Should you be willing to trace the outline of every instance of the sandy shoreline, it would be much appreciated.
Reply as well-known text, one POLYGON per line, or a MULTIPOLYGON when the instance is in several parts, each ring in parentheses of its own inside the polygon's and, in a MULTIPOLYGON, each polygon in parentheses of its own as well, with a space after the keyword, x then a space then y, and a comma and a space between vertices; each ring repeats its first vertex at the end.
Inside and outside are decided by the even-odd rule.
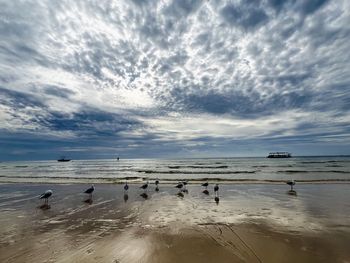
POLYGON ((92 204, 83 202, 86 198, 82 192, 88 185, 84 184, 61 185, 57 184, 0 184, 0 262, 7 262, 246 262, 350 262, 350 253, 348 249, 350 238, 350 207, 347 201, 350 196, 350 189, 348 184, 297 185, 298 196, 286 195, 286 185, 220 185, 220 202, 216 205, 211 185, 209 195, 204 195, 199 185, 188 185, 189 194, 185 194, 183 198, 177 196, 177 188, 161 185, 159 193, 155 192, 152 185, 147 192, 147 199, 140 196, 143 192, 137 185, 131 185, 126 199, 121 185, 103 184, 97 185, 92 204), (50 187, 54 192, 50 204, 51 208, 46 210, 39 209, 41 203, 36 196, 50 187))

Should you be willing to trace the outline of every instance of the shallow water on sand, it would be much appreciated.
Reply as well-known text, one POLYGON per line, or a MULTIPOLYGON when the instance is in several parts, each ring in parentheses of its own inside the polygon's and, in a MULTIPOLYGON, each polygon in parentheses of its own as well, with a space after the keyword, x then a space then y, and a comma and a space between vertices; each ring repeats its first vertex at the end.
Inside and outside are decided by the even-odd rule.
POLYGON ((155 192, 155 186, 151 184, 146 192, 137 185, 131 185, 126 197, 122 185, 96 184, 92 202, 84 202, 89 197, 82 193, 90 185, 80 184, 67 185, 49 184, 1 184, 0 192, 0 262, 178 262, 180 257, 185 262, 213 262, 213 258, 220 257, 220 262, 282 262, 283 253, 278 256, 276 250, 282 249, 286 254, 294 254, 289 259, 283 258, 283 262, 343 262, 350 259, 350 255, 346 248, 350 239, 350 191, 350 184, 296 184, 297 195, 287 195, 288 185, 258 184, 220 185, 218 204, 214 201, 213 184, 208 187, 209 195, 203 194, 203 188, 198 185, 187 185, 188 193, 184 193, 182 197, 174 186, 160 185, 160 192, 155 192), (52 189, 54 193, 49 202, 50 209, 40 209, 41 201, 37 196, 47 189, 52 189), (148 198, 141 197, 145 192, 148 198))
POLYGON ((250 158, 193 159, 178 159, 174 160, 152 159, 134 159, 108 160, 73 160, 69 162, 62 163, 55 161, 7 162, 0 163, 0 182, 87 182, 93 180, 97 182, 115 182, 122 181, 126 178, 135 181, 160 179, 161 182, 188 179, 192 181, 202 181, 207 179, 231 181, 280 181, 292 179, 305 181, 350 181, 350 157, 299 157, 284 159, 250 158))

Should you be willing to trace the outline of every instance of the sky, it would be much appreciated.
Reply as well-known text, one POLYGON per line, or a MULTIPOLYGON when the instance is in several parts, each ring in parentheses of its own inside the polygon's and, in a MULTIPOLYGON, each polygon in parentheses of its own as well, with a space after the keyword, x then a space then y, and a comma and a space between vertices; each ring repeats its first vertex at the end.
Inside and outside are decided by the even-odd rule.
POLYGON ((156 158, 264 156, 271 151, 288 151, 295 155, 329 155, 350 154, 350 0, 252 0, 246 1, 162 0, 109 0, 41 0, 0 0, 0 160, 26 160, 55 159, 63 155, 73 159, 126 158, 156 158))

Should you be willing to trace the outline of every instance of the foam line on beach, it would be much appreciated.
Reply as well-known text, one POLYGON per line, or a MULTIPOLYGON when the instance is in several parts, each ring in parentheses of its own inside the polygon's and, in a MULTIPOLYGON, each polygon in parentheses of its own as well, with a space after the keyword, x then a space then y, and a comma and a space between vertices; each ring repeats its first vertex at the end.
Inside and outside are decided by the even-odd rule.
POLYGON ((175 170, 177 171, 171 170, 162 171, 158 170, 138 170, 139 173, 154 174, 252 174, 257 172, 255 171, 248 170, 234 171, 181 171, 175 170))

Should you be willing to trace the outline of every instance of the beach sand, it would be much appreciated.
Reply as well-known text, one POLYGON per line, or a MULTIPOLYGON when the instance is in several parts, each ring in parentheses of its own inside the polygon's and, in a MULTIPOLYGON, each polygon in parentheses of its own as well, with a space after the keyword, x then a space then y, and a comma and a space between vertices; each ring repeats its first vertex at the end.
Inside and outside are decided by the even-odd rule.
POLYGON ((214 201, 213 185, 209 187, 209 195, 203 194, 200 185, 188 185, 189 193, 180 198, 177 189, 169 185, 160 185, 160 191, 155 193, 153 185, 149 187, 146 199, 140 195, 144 192, 136 185, 131 185, 126 197, 121 185, 97 184, 92 203, 84 202, 87 197, 81 192, 90 185, 80 184, 0 184, 0 262, 343 262, 350 262, 350 203, 350 184, 297 184, 297 196, 287 195, 288 186, 262 184, 220 185, 219 204, 214 201), (49 203, 50 209, 40 209, 42 202, 36 197, 46 189, 52 189, 54 193, 49 203))

